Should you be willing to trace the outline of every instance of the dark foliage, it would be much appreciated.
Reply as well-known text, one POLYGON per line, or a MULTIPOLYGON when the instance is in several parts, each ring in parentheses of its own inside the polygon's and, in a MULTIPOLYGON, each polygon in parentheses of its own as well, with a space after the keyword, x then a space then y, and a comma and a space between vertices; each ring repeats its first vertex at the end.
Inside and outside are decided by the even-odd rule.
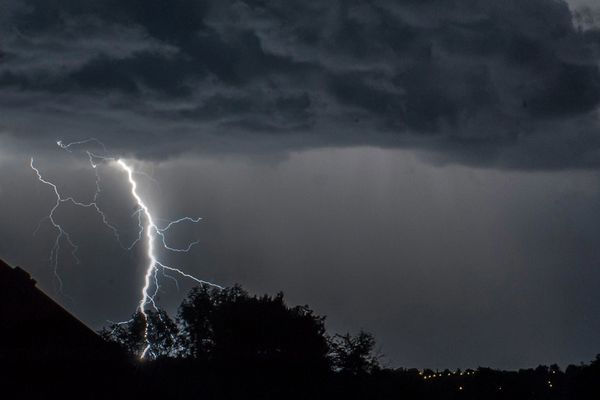
POLYGON ((4 394, 15 390, 16 398, 59 398, 230 399, 460 399, 560 400, 600 398, 600 355, 588 365, 570 366, 563 371, 556 365, 513 371, 503 371, 486 368, 449 371, 381 368, 374 337, 367 333, 327 336, 323 319, 306 306, 292 307, 285 304, 283 294, 272 296, 252 296, 238 286, 223 290, 197 288, 192 290, 179 309, 178 318, 174 321, 163 311, 148 311, 149 329, 147 333, 152 345, 143 361, 138 360, 146 345, 144 317, 138 312, 128 322, 114 325, 101 331, 101 336, 124 350, 95 361, 83 354, 78 358, 61 360, 39 354, 36 361, 21 359, 0 359, 3 363, 4 394))
POLYGON ((224 364, 237 363, 241 364, 290 363, 296 366, 322 369, 327 367, 327 355, 328 349, 324 325, 324 318, 317 316, 307 306, 288 307, 284 302, 284 298, 282 292, 273 297, 265 295, 261 297, 251 296, 238 286, 229 289, 221 290, 201 288, 194 289, 180 307, 179 318, 182 329, 184 355, 207 359, 224 364))
POLYGON ((147 340, 146 339, 146 321, 141 312, 136 312, 129 321, 114 324, 109 328, 105 328, 100 331, 100 335, 106 340, 117 344, 130 355, 139 355, 143 353, 147 345, 147 341, 153 345, 149 352, 150 357, 156 358, 172 356, 176 355, 179 343, 179 336, 178 327, 165 311, 161 310, 158 311, 151 310, 146 311, 148 322, 147 340))
MULTIPOLYGON (((490 369, 443 371, 381 368, 374 337, 367 332, 328 336, 324 326, 324 317, 319 316, 306 306, 291 307, 285 304, 283 293, 272 296, 251 296, 239 286, 222 290, 201 287, 193 289, 179 308, 177 322, 172 321, 164 312, 149 313, 150 322, 156 326, 149 331, 153 344, 150 359, 138 365, 137 381, 153 396, 169 387, 168 398, 184 398, 193 397, 213 399, 246 398, 275 399, 398 399, 595 399, 600 398, 600 356, 589 365, 569 366, 564 372, 556 365, 516 371, 502 371, 490 369)), ((103 337, 117 343, 132 354, 139 354, 144 347, 143 324, 139 315, 134 315, 130 323, 114 326, 103 331, 103 337)))
POLYGON ((375 339, 371 334, 361 331, 356 337, 349 334, 341 335, 335 335, 330 341, 330 355, 334 369, 340 372, 356 376, 357 375, 371 373, 375 371, 379 368, 379 356, 374 353, 375 339))

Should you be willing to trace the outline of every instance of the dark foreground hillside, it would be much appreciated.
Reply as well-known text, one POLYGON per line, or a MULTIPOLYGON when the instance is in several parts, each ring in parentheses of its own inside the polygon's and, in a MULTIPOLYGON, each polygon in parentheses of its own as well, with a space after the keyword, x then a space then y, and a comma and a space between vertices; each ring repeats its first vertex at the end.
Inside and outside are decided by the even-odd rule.
POLYGON ((561 369, 556 365, 516 371, 503 371, 488 369, 445 371, 381 368, 373 336, 363 332, 353 335, 327 335, 323 319, 306 306, 289 307, 282 295, 256 297, 237 287, 222 290, 194 289, 181 305, 176 320, 160 310, 148 311, 150 348, 144 361, 138 357, 146 346, 144 318, 137 312, 127 324, 110 326, 96 334, 42 293, 25 271, 0 264, 0 398, 195 399, 513 399, 600 399, 600 358, 586 364, 561 369))
POLYGON ((31 364, 3 360, 2 393, 15 395, 7 398, 85 398, 209 399, 454 399, 600 399, 600 362, 569 368, 565 371, 553 373, 546 367, 520 371, 476 370, 470 375, 455 373, 426 381, 418 371, 385 369, 366 374, 356 375, 327 371, 312 371, 285 364, 271 365, 241 365, 221 366, 183 359, 166 359, 140 363, 102 362, 63 362, 44 361, 31 364))

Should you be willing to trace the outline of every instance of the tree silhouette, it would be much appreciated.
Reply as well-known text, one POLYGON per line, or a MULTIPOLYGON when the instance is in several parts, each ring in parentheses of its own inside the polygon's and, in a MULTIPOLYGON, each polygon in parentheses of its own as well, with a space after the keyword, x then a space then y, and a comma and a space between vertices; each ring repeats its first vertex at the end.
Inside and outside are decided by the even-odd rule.
POLYGON ((137 311, 127 323, 114 324, 100 332, 105 339, 116 343, 133 355, 141 354, 149 341, 152 345, 148 353, 152 358, 167 357, 178 357, 229 365, 279 365, 288 364, 297 368, 329 370, 329 347, 324 325, 324 317, 317 316, 308 306, 288 307, 281 292, 274 296, 251 296, 239 286, 220 290, 204 287, 193 288, 179 309, 176 323, 163 311, 148 311, 148 341, 145 336, 145 321, 142 314, 137 311))
POLYGON ((142 354, 148 343, 153 343, 148 352, 149 357, 156 358, 172 356, 178 354, 179 346, 178 329, 176 324, 168 315, 164 310, 146 310, 147 322, 140 310, 134 313, 129 321, 115 324, 101 330, 100 334, 104 339, 118 344, 126 351, 130 354, 138 356, 142 354), (146 323, 148 327, 147 338, 146 337, 146 323))
MULTIPOLYGON (((503 371, 484 368, 450 371, 384 368, 380 366, 373 335, 362 331, 355 335, 326 335, 323 319, 306 306, 288 307, 282 294, 257 296, 250 295, 239 286, 221 290, 202 287, 194 288, 180 306, 176 323, 163 311, 148 311, 148 338, 152 345, 147 362, 130 364, 134 368, 122 367, 119 371, 97 365, 98 376, 110 374, 113 380, 124 374, 121 383, 129 386, 131 395, 139 396, 140 387, 148 398, 198 398, 295 399, 320 398, 371 399, 424 398, 447 399, 509 399, 522 400, 538 398, 562 400, 600 398, 600 355, 588 365, 570 365, 563 372, 558 365, 544 366, 516 371, 503 371)), ((104 338, 116 343, 133 355, 139 356, 146 345, 144 317, 138 312, 127 323, 115 324, 101 332, 104 338)), ((68 377, 84 371, 70 368, 68 377)))
POLYGON ((326 367, 328 349, 323 317, 316 316, 307 306, 288 307, 285 303, 283 293, 272 296, 251 296, 239 286, 222 290, 199 288, 194 289, 180 307, 179 318, 188 353, 197 358, 206 358, 223 363, 278 363, 285 362, 299 366, 326 367))
POLYGON ((181 328, 181 335, 183 343, 182 355, 198 359, 207 359, 213 348, 214 344, 212 321, 213 316, 219 296, 218 290, 214 288, 209 289, 205 286, 193 288, 186 299, 184 300, 179 309, 178 318, 181 328))
POLYGON ((380 356, 374 352, 375 340, 372 334, 360 330, 359 335, 353 336, 349 334, 341 335, 335 335, 330 341, 330 357, 335 370, 352 375, 367 374, 379 369, 379 360, 380 356))

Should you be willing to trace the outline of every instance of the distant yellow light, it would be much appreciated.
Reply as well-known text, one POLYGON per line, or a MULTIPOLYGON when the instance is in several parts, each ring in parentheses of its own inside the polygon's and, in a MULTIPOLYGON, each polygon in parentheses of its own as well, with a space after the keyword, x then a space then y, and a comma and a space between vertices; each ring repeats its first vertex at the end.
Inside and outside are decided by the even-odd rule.
POLYGON ((458 389, 462 391, 463 389, 462 385, 461 387, 460 385, 458 389))

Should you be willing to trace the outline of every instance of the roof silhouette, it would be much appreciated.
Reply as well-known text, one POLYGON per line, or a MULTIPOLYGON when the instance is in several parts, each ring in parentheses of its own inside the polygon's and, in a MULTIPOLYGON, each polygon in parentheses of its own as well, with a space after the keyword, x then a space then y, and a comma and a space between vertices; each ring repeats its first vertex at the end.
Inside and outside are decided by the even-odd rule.
POLYGON ((107 343, 92 330, 58 304, 36 286, 36 282, 26 271, 19 267, 13 268, 0 259, 0 327, 0 359, 34 360, 55 359, 86 359, 91 360, 117 358, 121 356, 113 346, 107 343))

